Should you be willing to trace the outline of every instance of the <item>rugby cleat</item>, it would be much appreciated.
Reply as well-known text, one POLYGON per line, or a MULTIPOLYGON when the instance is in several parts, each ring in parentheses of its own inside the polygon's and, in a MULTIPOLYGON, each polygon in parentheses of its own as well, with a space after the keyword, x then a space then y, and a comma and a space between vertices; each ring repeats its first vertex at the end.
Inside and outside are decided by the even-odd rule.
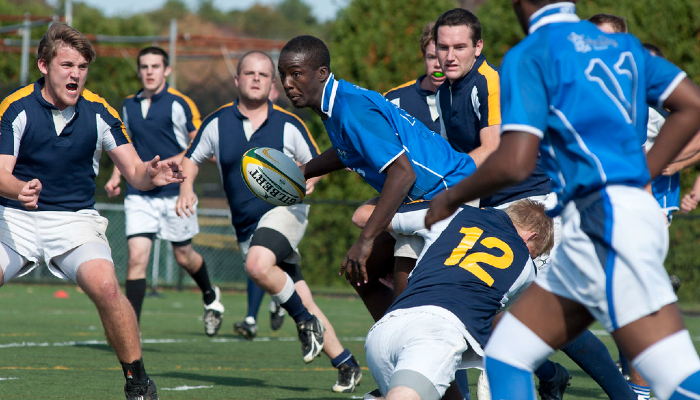
POLYGON ((279 330, 281 328, 284 321, 285 311, 280 305, 273 300, 271 300, 269 310, 270 308, 270 326, 273 331, 279 330))
POLYGON ((252 317, 247 317, 243 321, 235 323, 233 327, 234 333, 247 339, 251 339, 255 337, 258 330, 257 325, 252 317), (251 323, 249 322, 249 318, 254 322, 251 323))
POLYGON ((208 305, 204 304, 205 313, 204 318, 205 332, 207 336, 212 337, 217 334, 221 326, 223 318, 224 307, 220 300, 220 289, 216 286, 213 287, 216 296, 214 301, 208 305))
POLYGON ((555 376, 550 380, 546 382, 541 381, 538 390, 541 400, 563 400, 563 395, 567 387, 570 386, 571 374, 563 366, 557 363, 553 363, 555 368, 555 376))
POLYGON ((157 392, 156 386, 153 380, 149 378, 146 384, 140 385, 133 384, 129 379, 127 381, 124 388, 125 394, 127 400, 158 400, 159 398, 157 392))
POLYGON ((356 386, 359 386, 362 379, 362 373, 358 363, 352 355, 352 359, 356 367, 347 362, 341 364, 338 368, 338 378, 335 384, 332 388, 332 391, 338 393, 350 393, 355 391, 356 386))
POLYGON ((325 328, 321 320, 312 315, 312 319, 307 321, 302 321, 297 324, 298 335, 302 345, 302 352, 304 363, 310 363, 322 351, 324 344, 324 336, 325 328))

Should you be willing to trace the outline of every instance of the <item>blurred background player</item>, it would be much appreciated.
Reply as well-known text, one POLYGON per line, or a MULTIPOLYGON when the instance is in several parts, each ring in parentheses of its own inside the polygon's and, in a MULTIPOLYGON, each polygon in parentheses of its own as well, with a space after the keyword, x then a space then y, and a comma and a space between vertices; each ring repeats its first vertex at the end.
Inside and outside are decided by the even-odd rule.
POLYGON ((133 309, 122 292, 115 274, 110 248, 106 238, 107 220, 94 209, 95 178, 102 150, 107 151, 110 157, 131 184, 142 190, 183 181, 177 161, 160 161, 157 155, 144 163, 135 152, 117 112, 100 97, 84 88, 90 64, 96 55, 92 45, 80 32, 61 22, 54 22, 48 29, 39 44, 37 52, 38 67, 43 76, 38 81, 11 94, 0 105, 0 201, 0 223, 5 228, 0 231, 0 285, 29 272, 40 264, 45 264, 53 275, 76 282, 96 306, 108 340, 120 361, 126 382, 124 389, 127 400, 158 400, 156 385, 146 372, 143 363, 138 322, 133 309))
MULTIPOLYGON (((317 147, 304 124, 298 117, 271 103, 268 98, 274 80, 274 62, 265 52, 253 51, 244 55, 239 61, 235 83, 239 90, 239 98, 234 102, 223 106, 206 118, 183 161, 183 170, 190 174, 181 186, 177 206, 177 215, 188 216, 196 200, 193 185, 201 163, 215 155, 229 204, 233 223, 248 274, 253 281, 271 295, 272 299, 281 305, 295 321, 302 346, 303 359, 308 364, 323 350, 338 370, 338 379, 332 389, 336 392, 352 392, 362 379, 361 369, 355 357, 341 345, 330 322, 315 303, 298 266, 300 259, 297 247, 306 230, 309 206, 304 204, 276 207, 259 199, 247 188, 240 171, 241 158, 248 149, 264 146, 279 149, 299 163, 306 162, 319 153, 317 147)), ((307 195, 313 191, 317 179, 307 180, 307 195)))
MULTIPOLYGON (((218 287, 211 285, 204 259, 193 247, 192 239, 199 231, 195 204, 190 218, 179 218, 175 212, 175 204, 179 191, 179 183, 144 191, 138 190, 128 183, 124 203, 126 222, 126 233, 129 257, 125 287, 127 297, 134 308, 139 321, 146 290, 146 273, 154 238, 170 241, 176 261, 194 280, 202 292, 205 312, 204 316, 205 332, 208 336, 215 336, 220 328, 224 311, 218 287)), ((124 123, 136 150, 142 160, 150 160, 157 153, 165 159, 180 161, 201 122, 199 112, 192 100, 167 84, 166 79, 171 73, 167 52, 158 47, 148 47, 141 50, 137 57, 138 74, 143 86, 141 90, 124 101, 122 112, 124 123)), ((120 194, 120 173, 117 167, 104 187, 110 198, 120 194)))
POLYGON ((623 34, 606 35, 587 22, 579 22, 574 4, 537 0, 513 0, 513 8, 528 37, 506 54, 501 73, 503 108, 503 134, 499 147, 475 173, 432 201, 425 226, 450 215, 461 204, 525 179, 536 166, 539 152, 558 192, 558 204, 551 214, 563 213, 562 240, 551 267, 543 270, 497 326, 486 348, 486 367, 494 398, 534 398, 532 371, 557 348, 564 345, 596 319, 602 323, 662 400, 694 398, 700 390, 700 361, 677 308, 675 295, 663 265, 669 234, 657 212, 659 204, 642 189, 679 152, 700 126, 700 90, 675 66, 646 52, 636 38, 623 34), (671 112, 647 158, 640 146, 631 146, 646 132, 647 103, 666 105, 671 112), (611 92, 600 73, 616 81, 619 92, 611 92), (577 96, 555 95, 564 89, 577 92, 577 96))

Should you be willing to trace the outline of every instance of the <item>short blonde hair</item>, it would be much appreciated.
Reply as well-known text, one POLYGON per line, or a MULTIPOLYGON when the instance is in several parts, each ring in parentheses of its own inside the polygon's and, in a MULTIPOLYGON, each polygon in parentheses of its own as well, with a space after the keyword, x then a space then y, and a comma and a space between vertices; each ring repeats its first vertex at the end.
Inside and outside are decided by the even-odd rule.
POLYGON ((68 46, 78 51, 85 59, 89 63, 95 60, 96 54, 90 42, 82 33, 63 22, 56 22, 50 25, 40 42, 37 51, 37 59, 44 60, 48 65, 56 56, 59 48, 63 45, 68 46))
POLYGON ((435 36, 434 38, 433 29, 436 21, 433 21, 424 26, 422 34, 420 38, 420 43, 421 49, 423 56, 425 56, 427 47, 430 43, 435 41, 435 36))
POLYGON ((536 232, 537 234, 534 240, 536 253, 536 256, 549 253, 554 245, 554 235, 553 220, 546 215, 546 209, 543 204, 529 199, 523 199, 513 203, 503 211, 508 214, 516 228, 536 232))

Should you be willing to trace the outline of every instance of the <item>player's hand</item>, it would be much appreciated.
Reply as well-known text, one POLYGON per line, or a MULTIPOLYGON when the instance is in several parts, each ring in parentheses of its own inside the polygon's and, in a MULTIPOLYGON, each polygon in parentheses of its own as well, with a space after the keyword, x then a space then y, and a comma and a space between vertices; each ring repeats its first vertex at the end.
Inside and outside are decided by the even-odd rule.
POLYGON ((430 229, 433 224, 447 218, 455 212, 459 205, 453 205, 449 198, 449 190, 445 190, 430 201, 430 205, 425 217, 425 225, 427 229, 430 229))
POLYGON ((682 213, 688 213, 696 208, 698 204, 698 199, 692 191, 683 197, 680 203, 680 207, 679 211, 682 213))
POLYGON ((182 193, 182 190, 176 202, 175 209, 176 214, 180 217, 183 218, 187 217, 188 218, 194 215, 195 207, 197 203, 197 195, 193 192, 182 193))
POLYGON ((343 262, 339 275, 345 273, 346 279, 351 285, 358 286, 368 283, 368 277, 366 269, 366 263, 372 251, 374 242, 373 240, 366 241, 360 238, 350 249, 347 253, 343 262))
POLYGON ((117 196, 120 195, 121 191, 120 184, 121 180, 119 175, 113 175, 108 181, 105 185, 105 189, 109 198, 112 198, 117 196))
POLYGON ((315 188, 315 185, 320 181, 321 177, 316 177, 306 180, 306 191, 305 195, 307 196, 313 192, 315 188))
POLYGON ((42 183, 37 179, 33 179, 25 184, 18 195, 18 199, 22 205, 24 207, 29 210, 34 210, 38 208, 38 203, 39 195, 42 189, 42 183))
POLYGON ((662 175, 667 176, 671 176, 678 172, 682 169, 680 163, 674 163, 667 165, 662 171, 662 175))
POLYGON ((147 165, 147 172, 153 183, 157 186, 163 186, 172 183, 182 183, 187 176, 182 172, 182 167, 176 160, 170 160, 160 161, 160 156, 155 156, 147 165))

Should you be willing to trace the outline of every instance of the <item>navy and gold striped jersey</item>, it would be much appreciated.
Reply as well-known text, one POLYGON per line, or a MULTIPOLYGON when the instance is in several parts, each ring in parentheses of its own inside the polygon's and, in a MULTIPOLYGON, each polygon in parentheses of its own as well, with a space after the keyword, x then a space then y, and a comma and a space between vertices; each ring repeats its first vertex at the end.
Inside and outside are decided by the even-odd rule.
POLYGON ((466 206, 449 218, 434 225, 430 231, 424 228, 424 219, 429 203, 424 201, 405 204, 401 206, 392 220, 392 227, 395 232, 405 234, 416 234, 425 238, 424 249, 408 280, 407 287, 387 311, 431 305, 446 309, 459 318, 473 337, 483 347, 490 336, 493 317, 512 296, 524 288, 525 284, 534 278, 535 268, 530 258, 528 248, 508 216, 504 211, 491 208, 480 209, 466 206))
MULTIPOLYGON (((163 90, 150 98, 150 105, 146 104, 149 100, 141 96, 142 91, 129 97, 124 101, 122 111, 123 120, 139 156, 145 163, 158 155, 163 159, 169 158, 185 151, 190 143, 189 133, 197 130, 201 124, 201 119, 198 109, 191 99, 175 89, 166 84, 163 90)), ((179 184, 175 183, 145 191, 139 191, 127 183, 127 195, 134 194, 163 197, 168 196, 177 196, 179 192, 179 184)))
POLYGON ((421 122, 433 132, 440 132, 440 122, 436 102, 436 94, 424 89, 420 85, 421 81, 427 77, 423 75, 416 80, 412 80, 388 91, 384 95, 387 99, 401 108, 421 122))
MULTIPOLYGON (((4 99, 0 106, 0 154, 17 157, 13 174, 18 180, 27 181, 37 178, 43 185, 38 202, 38 211, 76 211, 94 207, 95 179, 99 171, 99 161, 102 150, 110 151, 119 146, 129 143, 130 139, 116 111, 102 98, 86 89, 83 90, 74 108, 70 107, 65 111, 73 111, 67 121, 61 112, 42 97, 41 90, 45 78, 41 78, 36 82, 18 90, 4 99)), ((18 201, 0 197, 0 205, 25 210, 18 201)))
POLYGON ((224 105, 206 118, 185 155, 198 165, 215 156, 230 209, 232 221, 239 242, 245 241, 253 234, 261 217, 274 206, 258 198, 246 185, 241 174, 241 160, 244 153, 250 149, 257 147, 270 147, 282 151, 293 159, 303 164, 319 154, 319 150, 307 128, 300 118, 268 101, 268 115, 266 120, 257 130, 253 131, 249 120, 238 111, 237 101, 224 105))

